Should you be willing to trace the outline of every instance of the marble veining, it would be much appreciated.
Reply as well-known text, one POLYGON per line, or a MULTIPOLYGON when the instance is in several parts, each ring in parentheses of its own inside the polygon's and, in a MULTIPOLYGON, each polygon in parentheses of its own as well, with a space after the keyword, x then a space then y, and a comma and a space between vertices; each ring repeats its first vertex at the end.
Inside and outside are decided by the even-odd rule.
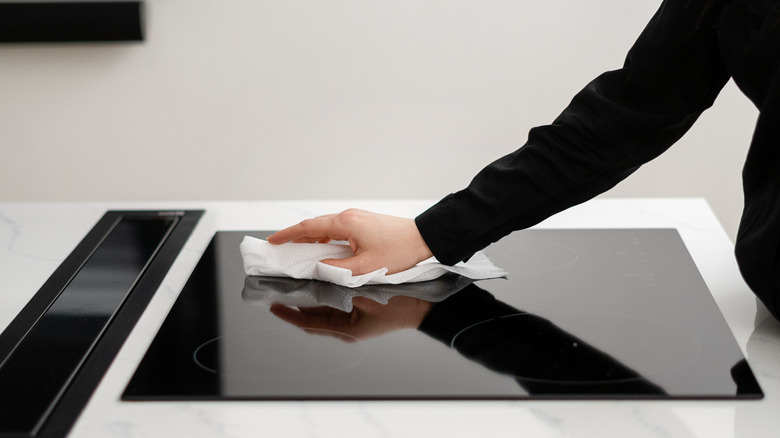
POLYGON ((120 395, 215 230, 277 229, 316 215, 337 212, 352 206, 412 217, 433 203, 425 200, 399 201, 306 201, 263 202, 77 203, 28 204, 0 203, 0 329, 6 325, 107 209, 167 209, 206 208, 206 212, 90 401, 70 434, 75 437, 120 438, 162 436, 215 437, 383 437, 435 436, 460 437, 486 436, 573 437, 640 437, 752 438, 775 437, 780 425, 780 324, 763 313, 735 270, 730 242, 705 202, 699 199, 649 200, 602 199, 586 203, 548 220, 539 227, 676 227, 682 235, 730 326, 765 392, 764 401, 685 401, 643 402, 639 401, 375 402, 280 402, 122 402, 120 395))
POLYGON ((0 236, 0 243, 6 251, 13 252, 14 243, 21 233, 19 224, 12 220, 0 209, 0 232, 3 232, 0 236))

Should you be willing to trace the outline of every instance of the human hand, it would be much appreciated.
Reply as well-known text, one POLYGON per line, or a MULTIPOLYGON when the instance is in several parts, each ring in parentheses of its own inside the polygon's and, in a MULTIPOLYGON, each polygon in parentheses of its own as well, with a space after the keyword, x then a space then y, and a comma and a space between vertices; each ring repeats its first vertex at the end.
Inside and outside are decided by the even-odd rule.
POLYGON ((356 209, 350 209, 338 214, 325 215, 303 221, 269 236, 266 241, 273 244, 280 244, 288 242, 307 243, 326 243, 332 240, 348 241, 355 255, 344 259, 326 259, 321 262, 334 266, 349 269, 355 275, 361 275, 386 267, 390 275, 410 268, 418 263, 431 257, 432 253, 420 234, 413 219, 384 215, 356 209))
POLYGON ((345 312, 328 306, 296 308, 281 304, 273 304, 270 309, 271 313, 284 321, 296 326, 311 334, 323 335, 335 337, 346 342, 353 342, 379 336, 386 333, 406 328, 416 329, 433 306, 430 302, 407 296, 394 296, 385 305, 366 297, 359 296, 352 299, 353 308, 351 312, 345 312))

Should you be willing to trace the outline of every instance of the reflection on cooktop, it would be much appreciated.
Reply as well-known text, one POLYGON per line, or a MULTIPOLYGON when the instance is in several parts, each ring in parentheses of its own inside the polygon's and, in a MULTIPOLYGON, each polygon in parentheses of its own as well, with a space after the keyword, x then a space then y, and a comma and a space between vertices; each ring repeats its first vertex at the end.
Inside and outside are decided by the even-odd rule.
POLYGON ((508 278, 473 282, 453 274, 431 282, 393 286, 368 286, 352 289, 310 280, 248 277, 234 267, 239 244, 245 234, 264 238, 268 232, 217 232, 122 396, 129 400, 167 400, 255 399, 260 400, 612 398, 761 398, 759 386, 675 230, 531 230, 517 233, 484 251, 496 264, 509 272, 508 278))
POLYGON ((311 307, 326 306, 349 312, 353 309, 353 298, 361 296, 382 304, 387 304, 391 298, 398 296, 414 297, 429 302, 440 302, 472 283, 475 280, 452 273, 448 273, 436 279, 423 282, 392 285, 386 284, 375 284, 352 288, 315 280, 310 280, 274 277, 246 276, 242 297, 245 302, 260 306, 270 307, 273 303, 299 307, 311 307))

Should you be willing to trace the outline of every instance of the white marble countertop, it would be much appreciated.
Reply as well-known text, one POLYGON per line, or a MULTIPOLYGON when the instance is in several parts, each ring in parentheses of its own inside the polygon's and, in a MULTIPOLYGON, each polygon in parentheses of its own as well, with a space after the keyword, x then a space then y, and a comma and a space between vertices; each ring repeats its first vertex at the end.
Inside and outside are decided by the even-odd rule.
POLYGON ((780 325, 756 301, 740 277, 732 254, 733 246, 706 203, 699 199, 604 199, 583 204, 546 221, 538 228, 677 228, 766 394, 761 401, 602 401, 295 402, 121 402, 120 395, 215 230, 276 229, 315 215, 358 207, 412 218, 432 203, 428 201, 170 202, 166 203, 0 203, 0 329, 4 329, 107 209, 206 209, 205 214, 70 433, 77 437, 136 437, 157 436, 220 437, 267 436, 320 437, 497 436, 501 434, 536 437, 761 437, 778 436, 780 423, 780 325))

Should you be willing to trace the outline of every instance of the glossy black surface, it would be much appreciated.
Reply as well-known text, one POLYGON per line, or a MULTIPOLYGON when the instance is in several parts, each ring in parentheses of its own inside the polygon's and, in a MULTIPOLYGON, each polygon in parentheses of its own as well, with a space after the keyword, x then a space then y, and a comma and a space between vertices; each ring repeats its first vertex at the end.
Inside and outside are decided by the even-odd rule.
POLYGON ((0 336, 0 436, 64 436, 73 422, 148 300, 144 300, 167 270, 200 216, 200 212, 130 212, 108 211, 0 336))
POLYGON ((172 219, 161 220, 120 220, 111 232, 15 349, 13 353, 0 367, 0 410, 6 414, 0 422, 4 431, 32 431, 56 400, 127 295, 176 220, 172 219))
POLYGON ((244 276, 238 245, 245 234, 263 237, 268 233, 219 232, 214 237, 126 389, 125 400, 161 400, 257 399, 261 400, 360 399, 681 398, 757 398, 763 394, 690 257, 675 230, 530 230, 515 233, 485 251, 495 264, 507 270, 509 278, 470 282, 454 276, 416 285, 347 289, 321 282, 244 276))

